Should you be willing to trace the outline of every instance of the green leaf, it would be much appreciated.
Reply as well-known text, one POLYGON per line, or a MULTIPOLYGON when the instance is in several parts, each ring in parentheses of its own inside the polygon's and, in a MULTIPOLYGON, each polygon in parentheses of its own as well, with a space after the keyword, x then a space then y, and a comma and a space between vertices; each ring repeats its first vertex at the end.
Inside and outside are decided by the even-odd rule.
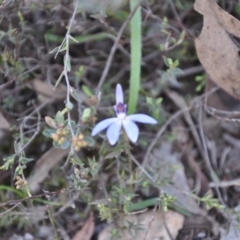
POLYGON ((16 176, 21 175, 22 175, 23 172, 23 168, 21 166, 17 166, 15 170, 14 177, 15 180, 16 176))
MULTIPOLYGON (((82 43, 92 41, 98 41, 109 38, 112 38, 110 34, 108 33, 106 33, 102 32, 104 33, 91 34, 87 35, 75 36, 75 39, 79 42, 77 43, 82 43)), ((61 43, 64 39, 64 37, 60 37, 59 35, 51 34, 52 33, 49 33, 45 34, 45 37, 48 41, 57 43, 61 43)))
POLYGON ((162 51, 166 50, 165 49, 165 46, 162 44, 159 45, 159 50, 162 51))
POLYGON ((161 79, 163 82, 167 81, 169 78, 169 73, 165 72, 166 73, 162 74, 161 79))
POLYGON ((55 116, 55 120, 58 125, 61 124, 65 123, 64 122, 64 115, 60 112, 62 111, 58 111, 56 115, 55 116))
POLYGON ((4 190, 8 192, 12 192, 19 196, 21 198, 23 198, 27 197, 24 192, 23 192, 19 190, 17 190, 13 187, 8 186, 4 185, 0 185, 0 191, 4 190))
POLYGON ((47 32, 44 36, 46 40, 52 42, 57 43, 61 43, 64 39, 64 37, 54 34, 48 33, 47 32))
POLYGON ((72 40, 77 43, 79 43, 79 41, 70 35, 67 36, 72 40))
POLYGON ((174 66, 173 60, 171 58, 167 58, 168 64, 168 65, 170 68, 174 66))
POLYGON ((82 103, 81 99, 80 99, 79 95, 74 88, 70 87, 70 93, 71 95, 77 102, 82 103))
POLYGON ((220 181, 218 176, 215 171, 211 171, 210 173, 211 177, 214 182, 219 183, 220 181))
POLYGON ((71 143, 70 142, 70 141, 66 139, 60 146, 60 148, 64 150, 65 149, 69 148, 71 143))
POLYGON ((166 71, 160 70, 158 70, 157 73, 161 76, 166 73, 166 71))
POLYGON ((43 134, 45 136, 49 138, 50 138, 52 133, 56 133, 56 130, 54 129, 46 128, 48 129, 44 129, 43 134))
POLYGON ((76 164, 80 166, 82 169, 84 166, 84 164, 81 160, 76 154, 72 159, 71 157, 71 162, 74 164, 76 164))
POLYGON ((113 151, 108 154, 103 158, 105 159, 113 159, 119 157, 120 155, 123 151, 122 149, 118 149, 120 150, 113 151))
POLYGON ((185 72, 179 68, 175 68, 171 70, 172 74, 176 75, 174 76, 181 74, 183 74, 185 72))
POLYGON ((70 110, 74 109, 73 108, 73 104, 69 101, 67 101, 65 105, 67 109, 68 108, 70 110))
POLYGON ((196 92, 200 92, 202 90, 203 86, 202 85, 198 85, 195 89, 196 92))
POLYGON ((93 177, 96 176, 96 175, 100 169, 101 167, 101 165, 97 162, 96 161, 94 157, 93 158, 93 159, 88 158, 89 170, 91 174, 93 177))
POLYGON ((3 157, 3 161, 5 161, 4 165, 0 166, 0 170, 5 169, 3 170, 7 170, 14 164, 15 156, 16 155, 11 155, 11 156, 4 158, 3 157))
POLYGON ((198 75, 195 77, 195 81, 199 82, 204 81, 204 75, 198 75))
MULTIPOLYGON (((76 123, 76 122, 72 120, 71 119, 70 125, 71 123, 71 129, 72 127, 73 131, 76 131, 76 126, 77 128, 76 123)), ((65 120, 64 122, 64 126, 67 126, 68 124, 68 120, 65 120)))
POLYGON ((85 69, 83 65, 81 65, 77 71, 76 70, 75 74, 77 78, 78 83, 81 79, 84 73, 84 71, 85 69))
POLYGON ((81 119, 83 122, 87 122, 91 116, 92 115, 92 111, 91 108, 87 108, 85 109, 84 109, 81 119))
MULTIPOLYGON (((130 114, 134 113, 136 108, 138 99, 140 86, 141 78, 141 72, 142 50, 142 30, 141 12, 141 8, 140 5, 131 20, 130 25, 131 37, 130 41, 131 53, 130 55, 131 59, 130 82, 129 101, 128 114, 130 114)), ((139 2, 139 0, 130 0, 130 4, 131 12, 139 2)))
POLYGON ((13 159, 14 162, 15 155, 16 154, 3 158, 3 161, 7 162, 5 161, 11 161, 13 159))
POLYGON ((146 102, 149 104, 153 104, 153 99, 150 97, 146 97, 146 102))
POLYGON ((159 98, 156 100, 156 104, 158 104, 158 105, 162 103, 163 99, 164 98, 159 98))
POLYGON ((128 206, 127 209, 128 212, 143 210, 143 209, 156 205, 157 202, 158 204, 159 200, 160 199, 152 198, 151 199, 145 200, 140 201, 136 203, 132 203, 134 204, 128 206))
POLYGON ((164 62, 167 67, 171 67, 169 65, 168 58, 164 56, 163 57, 164 62))
POLYGON ((89 136, 84 136, 84 141, 86 141, 89 147, 90 146, 94 146, 95 142, 93 138, 89 136))
POLYGON ((129 14, 129 12, 125 10, 121 9, 118 9, 118 11, 114 11, 108 10, 107 13, 108 16, 117 20, 120 22, 124 22, 127 18, 129 14))
POLYGON ((173 68, 176 68, 179 64, 179 60, 177 58, 177 61, 176 59, 172 65, 173 68))
POLYGON ((64 74, 64 72, 62 72, 57 81, 54 87, 56 88, 61 81, 64 74))
POLYGON ((53 141, 53 146, 58 149, 61 149, 61 145, 57 144, 59 143, 55 141, 53 141))
POLYGON ((33 158, 21 157, 20 160, 21 163, 25 164, 34 160, 33 158))
POLYGON ((91 97, 93 94, 89 88, 85 85, 83 85, 82 88, 82 90, 87 97, 91 97))
POLYGON ((59 48, 59 46, 55 48, 49 52, 49 54, 57 52, 59 48))
POLYGON ((57 52, 61 52, 66 50, 67 49, 66 45, 60 49, 59 50, 59 46, 50 51, 49 54, 57 52))

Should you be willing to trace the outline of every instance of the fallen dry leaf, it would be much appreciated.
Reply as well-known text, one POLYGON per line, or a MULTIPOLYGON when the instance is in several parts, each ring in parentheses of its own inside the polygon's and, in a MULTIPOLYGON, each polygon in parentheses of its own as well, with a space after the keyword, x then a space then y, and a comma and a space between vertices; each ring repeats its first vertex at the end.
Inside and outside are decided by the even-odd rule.
POLYGON ((191 213, 197 214, 201 212, 201 211, 195 200, 191 195, 191 191, 189 187, 184 168, 180 160, 180 154, 176 152, 172 152, 172 142, 165 142, 167 141, 161 143, 161 145, 157 145, 153 152, 153 157, 150 164, 151 169, 154 169, 156 174, 155 179, 157 178, 160 181, 164 182, 161 187, 161 190, 168 194, 169 196, 173 196, 177 199, 174 203, 178 206, 188 210, 191 213), (172 183, 167 182, 170 177, 172 183))
POLYGON ((216 0, 196 0, 194 7, 196 11, 202 14, 204 18, 204 22, 201 34, 195 41, 196 48, 199 59, 207 72, 217 84, 231 95, 240 100, 240 78, 239 80, 240 72, 240 46, 235 37, 240 38, 240 21, 219 7, 215 1, 216 0))
POLYGON ((51 147, 47 152, 43 154, 34 167, 33 173, 27 180, 30 191, 33 193, 39 190, 40 185, 48 175, 48 172, 60 161, 65 157, 68 155, 69 151, 68 149, 64 150, 60 149, 55 149, 57 148, 51 147))
POLYGON ((229 226, 227 230, 225 229, 220 229, 222 230, 221 239, 222 240, 236 240, 240 239, 240 232, 238 227, 237 226, 237 222, 233 220, 229 224, 229 226))
POLYGON ((92 212, 91 212, 89 217, 85 224, 84 225, 75 235, 72 239, 73 240, 90 240, 94 232, 95 227, 94 218, 92 212))
POLYGON ((164 213, 158 211, 154 213, 153 211, 147 211, 143 213, 139 214, 129 215, 119 220, 116 224, 112 224, 105 228, 99 235, 98 240, 111 240, 111 230, 117 227, 123 227, 124 230, 121 231, 121 237, 117 239, 126 240, 138 240, 142 239, 149 240, 158 239, 167 240, 171 240, 169 235, 165 226, 165 223, 173 239, 176 239, 179 230, 183 227, 184 221, 184 217, 178 213, 169 210, 168 212, 164 213), (133 227, 129 229, 130 225, 133 227))
MULTIPOLYGON (((239 111, 240 109, 240 101, 235 98, 231 96, 225 91, 219 88, 218 90, 208 95, 207 100, 206 98, 207 104, 208 107, 215 108, 219 110, 229 111, 229 113, 235 111, 239 111)), ((206 83, 205 92, 206 94, 217 88, 217 86, 207 73, 206 78, 206 83)), ((232 117, 235 118, 237 117, 232 117)))
POLYGON ((1 112, 0 113, 0 129, 9 129, 10 127, 9 123, 8 122, 1 112))
MULTIPOLYGON (((26 85, 30 88, 36 91, 38 98, 38 99, 40 103, 44 103, 49 100, 53 98, 57 101, 58 100, 63 100, 66 98, 67 92, 67 88, 64 84, 60 83, 59 83, 57 87, 55 88, 46 82, 38 79, 35 79, 34 81, 26 85)), ((87 101, 87 97, 81 92, 77 92, 79 100, 83 101, 81 102, 85 102, 87 101)))
POLYGON ((32 83, 28 85, 29 87, 34 89, 37 92, 38 96, 38 100, 42 103, 46 102, 48 100, 53 97, 57 99, 55 100, 64 100, 66 97, 66 93, 67 91, 66 86, 60 83, 58 87, 55 89, 46 82, 42 81, 38 79, 35 79, 32 83))

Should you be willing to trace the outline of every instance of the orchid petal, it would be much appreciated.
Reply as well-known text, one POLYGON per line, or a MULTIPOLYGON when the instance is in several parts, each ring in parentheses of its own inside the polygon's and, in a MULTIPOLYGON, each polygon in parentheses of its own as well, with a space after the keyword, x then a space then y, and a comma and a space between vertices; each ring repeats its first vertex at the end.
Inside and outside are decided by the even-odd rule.
POLYGON ((106 119, 102 121, 101 121, 93 128, 92 133, 91 135, 94 136, 98 134, 100 132, 108 127, 113 123, 119 120, 117 119, 119 118, 108 118, 110 119, 106 119))
POLYGON ((124 103, 124 99, 123 92, 122 88, 120 84, 117 84, 116 89, 116 104, 120 103, 124 103))
POLYGON ((139 134, 139 129, 137 125, 132 121, 127 119, 124 119, 123 122, 123 126, 126 133, 128 137, 131 141, 135 143, 137 141, 139 134))
POLYGON ((120 135, 120 131, 122 126, 122 122, 119 120, 111 124, 107 130, 107 137, 110 144, 112 145, 116 144, 116 143, 118 140, 120 135))
POLYGON ((155 119, 145 114, 135 114, 127 116, 127 119, 132 121, 137 122, 149 124, 155 124, 158 122, 155 119))

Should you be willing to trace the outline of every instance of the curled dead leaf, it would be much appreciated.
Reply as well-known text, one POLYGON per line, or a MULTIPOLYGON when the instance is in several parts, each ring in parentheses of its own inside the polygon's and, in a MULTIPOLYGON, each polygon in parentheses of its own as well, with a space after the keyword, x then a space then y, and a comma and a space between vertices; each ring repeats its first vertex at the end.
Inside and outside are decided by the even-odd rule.
POLYGON ((0 111, 0 129, 9 129, 10 127, 10 125, 7 120, 0 111))
POLYGON ((35 193, 40 189, 41 185, 41 184, 48 176, 49 171, 58 163, 64 158, 68 155, 69 151, 68 149, 63 150, 52 147, 40 157, 37 161, 36 165, 35 165, 31 175, 29 176, 27 180, 29 188, 30 189, 31 193, 35 193))
POLYGON ((56 100, 61 100, 65 99, 67 90, 65 86, 63 84, 59 84, 57 88, 55 89, 48 84, 47 82, 39 80, 40 79, 34 79, 32 83, 31 81, 31 84, 28 84, 29 88, 35 90, 36 94, 37 92, 38 99, 40 103, 43 103, 47 101, 52 98, 53 98, 56 100))
POLYGON ((49 126, 56 129, 57 128, 57 124, 56 124, 55 120, 48 116, 46 116, 45 119, 45 121, 47 124, 49 126))
POLYGON ((84 225, 75 235, 72 239, 73 240, 90 240, 94 232, 94 230, 95 226, 94 219, 92 212, 91 212, 89 217, 85 224, 84 225))
POLYGON ((153 211, 148 211, 138 214, 129 215, 125 216, 118 220, 115 224, 111 224, 106 227, 99 235, 98 240, 108 240, 112 239, 111 236, 111 231, 116 228, 121 228, 121 237, 117 239, 126 240, 136 240, 143 239, 148 240, 159 239, 170 240, 171 238, 169 232, 174 239, 176 239, 179 230, 183 227, 184 222, 184 218, 181 214, 169 210, 169 211, 165 213, 158 211, 154 213, 153 211))
POLYGON ((240 38, 240 21, 228 13, 218 6, 215 0, 196 0, 194 6, 195 10, 203 15, 204 21, 202 31, 199 37, 195 39, 195 45, 199 59, 207 72, 217 84, 235 98, 240 99, 240 78, 239 80, 240 73, 240 43, 238 43, 237 38, 240 38))

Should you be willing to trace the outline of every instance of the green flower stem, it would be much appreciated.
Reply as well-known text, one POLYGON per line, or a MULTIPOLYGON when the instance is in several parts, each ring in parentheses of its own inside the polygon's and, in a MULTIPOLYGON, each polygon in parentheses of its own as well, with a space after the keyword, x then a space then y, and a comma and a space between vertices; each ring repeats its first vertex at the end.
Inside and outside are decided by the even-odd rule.
MULTIPOLYGON (((141 71, 141 60, 142 56, 141 49, 142 51, 141 20, 141 6, 139 6, 131 20, 130 24, 131 38, 130 42, 131 52, 131 61, 130 82, 130 92, 129 97, 130 95, 128 106, 128 114, 131 114, 135 112, 136 107, 138 99, 138 95, 140 87, 141 71)), ((140 0, 130 0, 130 6, 132 12, 140 0)))
POLYGON ((130 189, 132 188, 133 182, 133 177, 134 179, 132 168, 132 162, 131 153, 131 149, 128 137, 126 133, 125 132, 124 130, 123 132, 124 140, 126 144, 126 152, 128 156, 129 169, 130 179, 130 189))
POLYGON ((61 111, 61 115, 66 115, 64 114, 68 113, 69 109, 67 108, 65 108, 61 111))

